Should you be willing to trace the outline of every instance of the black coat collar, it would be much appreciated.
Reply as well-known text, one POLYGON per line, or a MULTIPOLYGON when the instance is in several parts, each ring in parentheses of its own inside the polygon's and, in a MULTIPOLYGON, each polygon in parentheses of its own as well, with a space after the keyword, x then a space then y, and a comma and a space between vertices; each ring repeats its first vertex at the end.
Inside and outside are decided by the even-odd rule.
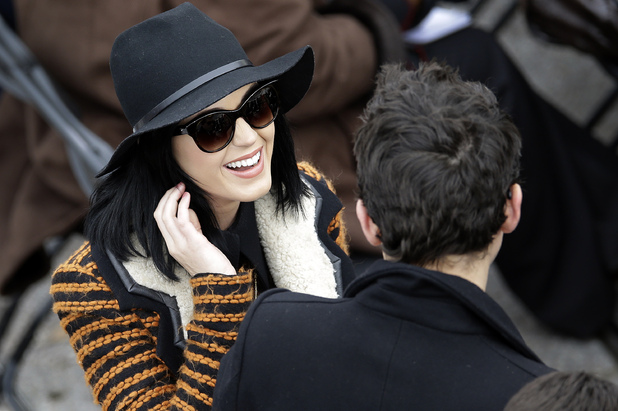
POLYGON ((526 344, 521 335, 506 313, 495 301, 476 285, 462 278, 403 263, 395 263, 382 260, 374 263, 367 269, 366 274, 352 282, 345 292, 344 297, 353 297, 356 302, 383 313, 441 329, 459 333, 496 333, 522 354, 529 358, 540 362, 540 360, 526 344))

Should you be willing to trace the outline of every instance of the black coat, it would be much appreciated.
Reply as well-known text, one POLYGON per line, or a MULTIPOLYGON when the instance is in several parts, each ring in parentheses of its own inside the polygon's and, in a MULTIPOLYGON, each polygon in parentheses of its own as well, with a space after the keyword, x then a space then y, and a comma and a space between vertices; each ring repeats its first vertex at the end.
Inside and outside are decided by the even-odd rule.
POLYGON ((279 290, 268 291, 252 305, 241 327, 237 342, 222 361, 216 384, 214 410, 476 410, 501 410, 516 391, 533 378, 551 371, 528 347, 502 308, 477 286, 461 278, 405 264, 380 261, 370 267, 367 274, 351 283, 343 299, 333 300, 279 290))

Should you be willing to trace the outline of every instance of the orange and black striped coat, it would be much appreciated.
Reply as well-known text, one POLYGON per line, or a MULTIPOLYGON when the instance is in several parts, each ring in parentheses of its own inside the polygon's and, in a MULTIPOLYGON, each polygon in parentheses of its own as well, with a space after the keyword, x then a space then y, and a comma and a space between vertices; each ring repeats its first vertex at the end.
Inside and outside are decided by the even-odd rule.
MULTIPOLYGON (((51 293, 54 299, 54 309, 70 339, 95 400, 105 410, 199 410, 210 409, 220 359, 229 349, 235 340, 238 327, 254 296, 255 269, 242 267, 236 276, 205 274, 185 278, 184 283, 176 287, 182 291, 168 293, 149 287, 125 274, 135 269, 129 264, 121 262, 87 242, 64 263, 57 268, 52 279, 51 293), (191 313, 183 315, 183 303, 182 292, 187 294, 191 313)), ((336 285, 336 296, 353 279, 353 269, 345 253, 345 231, 342 224, 340 204, 320 174, 309 168, 303 168, 303 178, 312 188, 316 206, 315 213, 301 213, 307 221, 315 225, 316 240, 329 258, 331 283, 336 285)), ((293 259, 295 247, 301 255, 312 248, 307 244, 277 244, 277 240, 265 240, 271 242, 264 250, 269 268, 277 286, 320 295, 322 291, 313 288, 318 273, 309 271, 305 278, 278 268, 277 254, 285 255, 279 262, 293 259), (292 276, 294 281, 286 283, 292 276)), ((289 233, 281 235, 283 239, 307 235, 295 232, 288 217, 286 224, 289 233)), ((297 263, 311 266, 302 258, 307 258, 319 266, 314 255, 298 256, 297 263)), ((268 209, 256 204, 256 219, 268 209)), ((261 240, 269 238, 264 228, 260 228, 261 240)), ((276 226, 276 217, 267 220, 276 226)))

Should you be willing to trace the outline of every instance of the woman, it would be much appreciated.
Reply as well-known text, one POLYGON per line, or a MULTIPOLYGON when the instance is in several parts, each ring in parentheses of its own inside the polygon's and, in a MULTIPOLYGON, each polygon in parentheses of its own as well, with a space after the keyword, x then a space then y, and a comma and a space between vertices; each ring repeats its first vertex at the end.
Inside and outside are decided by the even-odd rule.
POLYGON ((257 67, 251 64, 233 34, 187 3, 130 28, 115 39, 110 64, 118 97, 134 132, 122 142, 101 174, 103 178, 93 195, 85 229, 88 241, 54 273, 51 292, 56 310, 84 369, 96 401, 105 409, 204 409, 210 407, 218 363, 235 339, 235 330, 255 294, 275 286, 328 297, 337 297, 354 275, 351 264, 345 253, 345 232, 341 223, 341 206, 323 178, 307 165, 296 166, 292 140, 283 114, 297 104, 310 86, 313 69, 313 53, 308 46, 257 67))

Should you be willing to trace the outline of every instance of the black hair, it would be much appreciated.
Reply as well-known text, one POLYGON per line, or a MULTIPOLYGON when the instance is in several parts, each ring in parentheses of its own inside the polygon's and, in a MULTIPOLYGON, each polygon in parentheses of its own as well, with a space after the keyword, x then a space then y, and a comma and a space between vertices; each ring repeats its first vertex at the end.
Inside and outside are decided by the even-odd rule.
POLYGON ((354 150, 357 161, 357 172, 360 194, 369 214, 380 230, 383 250, 390 256, 400 261, 423 266, 447 255, 459 255, 485 250, 505 220, 504 207, 509 187, 518 180, 521 143, 519 132, 507 114, 501 110, 493 93, 482 84, 463 81, 453 68, 434 62, 420 65, 417 70, 408 70, 400 65, 385 65, 378 76, 377 87, 363 114, 363 124, 357 132, 354 150))
POLYGON ((505 411, 534 411, 538 410, 549 411, 613 411, 618 409, 618 385, 584 371, 557 371, 538 377, 524 385, 510 400, 505 407, 505 411))
MULTIPOLYGON (((151 257, 156 267, 169 278, 177 280, 174 270, 176 263, 169 255, 163 238, 153 216, 158 203, 165 192, 180 182, 185 184, 187 192, 191 193, 191 207, 197 214, 203 233, 216 246, 221 238, 218 224, 208 199, 208 193, 201 189, 189 175, 183 171, 174 158, 171 145, 172 127, 156 130, 141 137, 124 164, 100 179, 91 198, 91 206, 85 220, 84 234, 92 244, 110 252, 121 261, 125 261, 131 256, 151 257)), ((275 136, 271 166, 272 178, 272 191, 277 201, 277 213, 301 212, 301 197, 308 191, 299 176, 290 129, 284 115, 280 114, 275 120, 275 136)))

